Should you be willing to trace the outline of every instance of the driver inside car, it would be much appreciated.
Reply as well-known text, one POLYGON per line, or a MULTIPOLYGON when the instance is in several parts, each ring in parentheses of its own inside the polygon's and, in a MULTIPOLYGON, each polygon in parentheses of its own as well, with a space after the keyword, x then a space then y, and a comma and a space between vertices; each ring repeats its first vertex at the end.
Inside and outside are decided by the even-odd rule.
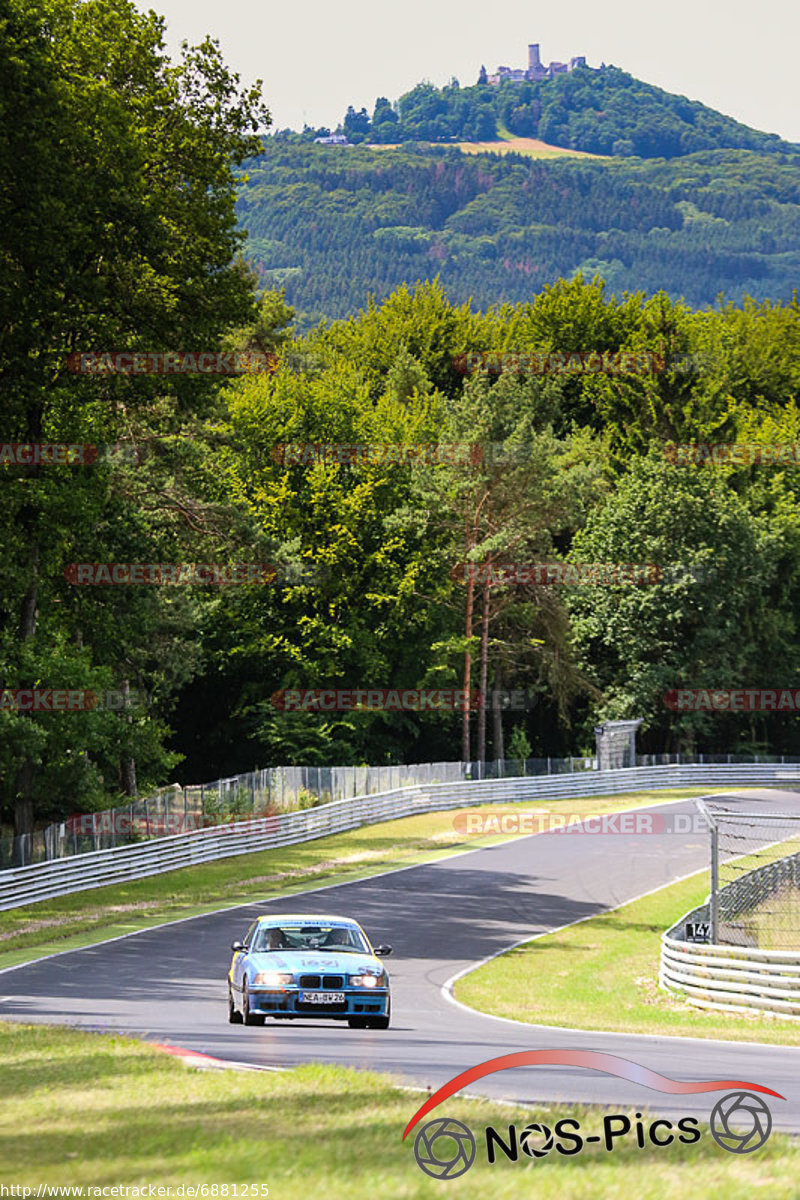
POLYGON ((263 950, 272 950, 286 948, 287 942, 283 931, 279 928, 272 928, 266 931, 266 939, 263 945, 263 950))
POLYGON ((342 927, 330 929, 321 943, 321 948, 335 946, 340 946, 351 947, 353 943, 349 930, 342 927))

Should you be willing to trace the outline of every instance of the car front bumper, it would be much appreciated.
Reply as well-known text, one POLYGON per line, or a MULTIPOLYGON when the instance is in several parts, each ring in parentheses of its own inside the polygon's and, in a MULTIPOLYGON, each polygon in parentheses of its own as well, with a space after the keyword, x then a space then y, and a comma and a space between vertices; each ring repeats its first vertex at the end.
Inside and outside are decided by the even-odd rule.
POLYGON ((294 988, 274 989, 251 987, 249 994, 251 1012, 267 1015, 281 1015, 308 1018, 344 1019, 355 1016, 386 1016, 389 1011, 389 988, 359 989, 338 989, 344 992, 344 1003, 332 1005, 302 1002, 300 996, 309 989, 294 988))

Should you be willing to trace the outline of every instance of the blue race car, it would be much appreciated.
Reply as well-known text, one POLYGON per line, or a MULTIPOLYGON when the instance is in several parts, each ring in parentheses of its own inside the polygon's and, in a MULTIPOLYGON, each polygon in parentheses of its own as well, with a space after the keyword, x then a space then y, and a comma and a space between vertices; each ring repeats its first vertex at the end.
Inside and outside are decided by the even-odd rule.
POLYGON ((388 976, 379 958, 391 954, 392 947, 383 945, 374 949, 357 921, 345 917, 285 914, 256 918, 242 940, 232 943, 233 958, 228 977, 229 1022, 263 1026, 266 1016, 282 1019, 313 1019, 346 1020, 351 1028, 388 1029, 390 1022, 390 993, 388 976))

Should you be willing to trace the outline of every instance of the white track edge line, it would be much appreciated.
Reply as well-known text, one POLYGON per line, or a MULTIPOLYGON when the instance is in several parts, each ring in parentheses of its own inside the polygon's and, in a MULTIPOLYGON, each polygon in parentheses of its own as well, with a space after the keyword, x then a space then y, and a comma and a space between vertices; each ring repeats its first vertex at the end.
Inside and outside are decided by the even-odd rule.
POLYGON ((468 1005, 456 998, 452 989, 458 981, 499 957, 521 946, 552 935, 612 912, 676 884, 688 880, 701 872, 695 871, 642 893, 591 916, 577 919, 561 926, 530 937, 523 938, 459 971, 441 985, 440 991, 444 999, 474 1017, 510 1024, 518 1029, 543 1030, 550 1032, 576 1033, 609 1037, 624 1037, 647 1038, 660 1041, 695 1042, 707 1045, 752 1046, 764 1049, 787 1050, 800 1050, 798 1046, 789 1046, 779 1043, 766 1043, 736 1040, 629 1031, 597 1030, 567 1026, 535 1024, 483 1012, 468 1005))

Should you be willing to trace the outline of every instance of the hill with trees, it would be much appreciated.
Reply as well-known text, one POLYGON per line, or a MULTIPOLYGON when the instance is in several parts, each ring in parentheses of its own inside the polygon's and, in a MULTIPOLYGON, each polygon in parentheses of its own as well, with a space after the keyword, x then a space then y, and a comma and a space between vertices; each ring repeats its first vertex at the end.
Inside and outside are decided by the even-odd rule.
MULTIPOLYGON (((700 103, 646 83, 616 67, 581 68, 542 81, 461 87, 455 79, 441 89, 423 81, 392 104, 386 97, 378 97, 371 118, 365 108, 349 107, 339 128, 354 145, 364 142, 387 144, 417 141, 444 142, 493 140, 507 131, 516 136, 537 138, 555 146, 605 155, 671 158, 699 152, 726 149, 746 149, 768 153, 797 153, 800 147, 744 125, 700 103)), ((275 135, 282 140, 309 139, 331 131, 306 129, 300 136, 284 129, 275 135)))
POLYGON ((323 317, 338 318, 357 312, 371 293, 381 300, 403 283, 438 277, 453 303, 473 300, 480 308, 501 302, 522 303, 559 278, 602 276, 613 293, 660 290, 700 307, 714 304, 721 293, 738 302, 746 295, 788 301, 800 275, 800 155, 740 149, 706 151, 672 159, 533 159, 518 155, 466 154, 453 147, 412 147, 402 150, 293 144, 266 138, 263 154, 247 166, 247 181, 240 186, 237 215, 250 236, 245 250, 266 286, 282 286, 304 329, 323 317))

